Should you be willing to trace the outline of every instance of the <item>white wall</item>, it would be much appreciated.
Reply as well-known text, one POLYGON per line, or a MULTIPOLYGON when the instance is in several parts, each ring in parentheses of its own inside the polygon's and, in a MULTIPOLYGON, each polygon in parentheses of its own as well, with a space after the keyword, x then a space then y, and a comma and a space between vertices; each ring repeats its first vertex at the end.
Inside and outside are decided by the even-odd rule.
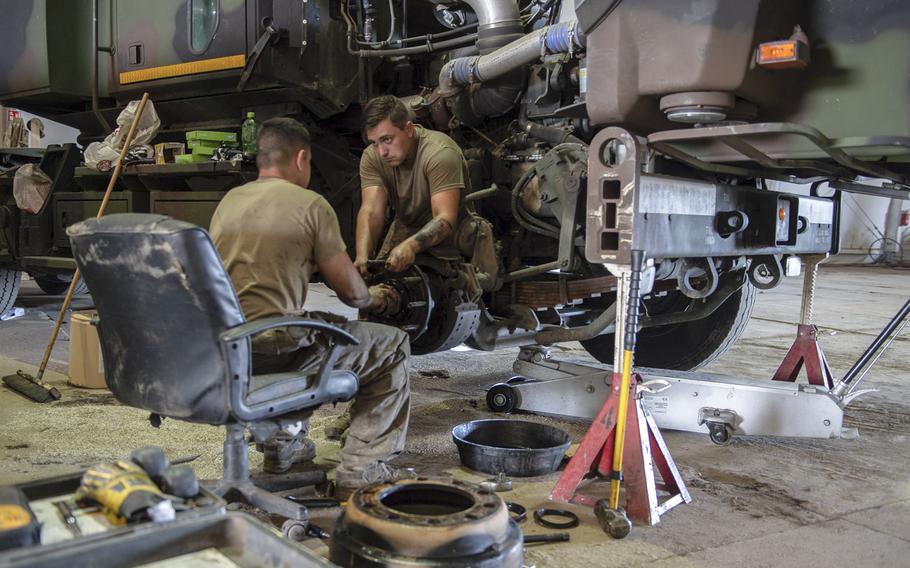
MULTIPOLYGON (((881 243, 875 243, 885 232, 886 217, 891 198, 844 192, 842 197, 841 232, 840 254, 828 261, 829 263, 842 264, 868 263, 872 260, 868 254, 870 246, 875 245, 876 249, 880 249, 881 243)), ((810 186, 769 181, 769 189, 774 190, 808 195, 810 186)), ((901 236, 904 249, 904 262, 910 262, 910 230, 904 227, 901 236)), ((904 200, 901 209, 910 209, 910 201, 904 200)), ((880 181, 872 180, 864 180, 871 185, 880 185, 880 181)))
POLYGON ((42 117, 38 117, 30 113, 19 110, 19 115, 26 124, 33 118, 40 118, 44 126, 45 137, 39 139, 37 147, 46 147, 53 144, 75 143, 79 132, 77 129, 66 126, 42 117))

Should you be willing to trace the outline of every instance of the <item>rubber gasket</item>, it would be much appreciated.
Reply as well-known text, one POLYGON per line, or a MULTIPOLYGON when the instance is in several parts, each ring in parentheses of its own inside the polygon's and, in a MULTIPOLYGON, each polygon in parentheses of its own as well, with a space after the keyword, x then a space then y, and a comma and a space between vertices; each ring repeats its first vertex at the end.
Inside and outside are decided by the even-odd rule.
POLYGON ((525 507, 517 503, 513 502, 506 501, 505 503, 508 511, 510 512, 510 518, 518 524, 523 523, 527 518, 527 511, 525 507))
POLYGON ((558 529, 568 529, 576 527, 580 524, 580 520, 576 514, 570 511, 561 509, 554 509, 542 507, 534 511, 534 518, 537 523, 547 528, 558 529), (545 517, 560 517, 568 520, 564 522, 559 522, 548 520, 545 517))

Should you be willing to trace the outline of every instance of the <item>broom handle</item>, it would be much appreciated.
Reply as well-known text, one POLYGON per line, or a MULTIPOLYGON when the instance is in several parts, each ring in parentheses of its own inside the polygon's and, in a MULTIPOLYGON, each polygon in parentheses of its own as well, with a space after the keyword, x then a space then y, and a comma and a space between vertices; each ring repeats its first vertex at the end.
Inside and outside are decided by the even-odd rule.
MULTIPOLYGON (((125 156, 128 151, 149 96, 145 91, 140 101, 136 114, 128 132, 113 172, 99 208, 96 218, 102 217, 110 198, 112 192, 121 172, 125 156)), ((37 381, 41 382, 60 329, 66 311, 70 304, 80 277, 78 266, 74 273, 57 318, 50 339, 48 343, 36 377, 37 381)))

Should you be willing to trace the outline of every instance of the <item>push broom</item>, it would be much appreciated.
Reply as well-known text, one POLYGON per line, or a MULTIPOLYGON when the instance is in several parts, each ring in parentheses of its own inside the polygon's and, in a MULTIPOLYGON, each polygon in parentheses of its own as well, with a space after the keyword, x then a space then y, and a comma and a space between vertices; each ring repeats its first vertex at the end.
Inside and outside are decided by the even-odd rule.
MULTIPOLYGON (((32 376, 20 370, 15 374, 2 377, 2 382, 9 388, 39 403, 47 402, 60 399, 61 395, 57 389, 42 380, 66 312, 71 302, 76 287, 80 277, 78 267, 74 273, 57 318, 50 338, 36 376, 32 376)), ((136 113, 128 132, 117 162, 105 192, 96 217, 102 217, 122 169, 124 160, 132 141, 149 96, 147 92, 142 97, 136 113)))

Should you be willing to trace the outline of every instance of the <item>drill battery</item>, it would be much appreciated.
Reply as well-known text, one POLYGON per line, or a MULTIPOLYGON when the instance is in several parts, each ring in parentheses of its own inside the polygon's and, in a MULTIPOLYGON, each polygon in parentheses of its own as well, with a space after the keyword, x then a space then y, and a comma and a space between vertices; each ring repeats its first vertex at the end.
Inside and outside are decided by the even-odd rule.
POLYGON ((13 548, 40 544, 40 525, 29 505, 28 499, 22 491, 15 487, 0 487, 0 551, 13 548))

